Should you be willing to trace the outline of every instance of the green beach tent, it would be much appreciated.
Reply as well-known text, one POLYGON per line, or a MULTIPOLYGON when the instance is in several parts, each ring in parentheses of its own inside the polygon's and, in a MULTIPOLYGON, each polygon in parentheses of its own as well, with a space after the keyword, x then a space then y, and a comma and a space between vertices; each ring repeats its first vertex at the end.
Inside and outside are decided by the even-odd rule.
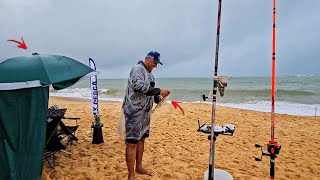
POLYGON ((59 90, 73 85, 82 78, 97 74, 93 69, 73 59, 67 57, 54 55, 40 55, 36 54, 31 56, 16 57, 0 61, 0 179, 10 180, 27 179, 40 179, 42 171, 42 166, 46 135, 46 120, 48 107, 49 91, 49 86, 52 85, 54 89, 59 90))

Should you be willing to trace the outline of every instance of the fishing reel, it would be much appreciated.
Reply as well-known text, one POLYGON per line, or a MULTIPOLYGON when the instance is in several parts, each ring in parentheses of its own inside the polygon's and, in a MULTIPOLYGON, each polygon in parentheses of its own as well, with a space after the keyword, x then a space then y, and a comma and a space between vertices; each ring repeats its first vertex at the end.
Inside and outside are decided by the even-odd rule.
MULTIPOLYGON (((217 86, 216 86, 219 93, 221 97, 223 97, 225 92, 225 88, 227 87, 227 81, 231 79, 230 77, 224 76, 220 76, 216 78, 215 77, 215 82, 217 82, 217 86)), ((205 101, 209 98, 212 98, 213 94, 212 95, 213 91, 212 91, 207 95, 209 96, 207 96, 201 92, 200 91, 202 99, 204 101, 205 101)), ((216 92, 215 93, 216 95, 216 92)))
MULTIPOLYGON (((235 130, 235 126, 232 124, 225 124, 224 126, 220 126, 218 125, 214 127, 214 140, 216 140, 216 137, 219 135, 226 135, 233 136, 235 130)), ((196 131, 201 132, 207 134, 210 134, 210 135, 208 135, 208 140, 212 139, 211 138, 211 131, 211 126, 210 126, 206 124, 202 124, 200 127, 200 122, 198 119, 198 130, 196 131)))
POLYGON ((262 153, 260 158, 255 158, 256 161, 262 161, 262 157, 265 156, 273 157, 276 158, 278 154, 279 154, 281 149, 281 145, 278 142, 274 141, 273 144, 270 140, 268 144, 266 144, 267 150, 270 153, 264 153, 262 149, 262 146, 258 144, 255 144, 256 149, 257 148, 261 148, 260 149, 262 153))
POLYGON ((204 94, 201 92, 200 91, 203 102, 204 101, 206 101, 206 99, 210 98, 208 97, 204 94))

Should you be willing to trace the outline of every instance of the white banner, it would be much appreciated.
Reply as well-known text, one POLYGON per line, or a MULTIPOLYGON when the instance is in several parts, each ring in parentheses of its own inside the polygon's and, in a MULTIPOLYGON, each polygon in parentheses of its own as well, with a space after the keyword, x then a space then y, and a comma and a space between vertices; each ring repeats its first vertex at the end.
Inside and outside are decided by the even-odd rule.
MULTIPOLYGON (((97 75, 93 76, 91 76, 90 79, 91 90, 92 104, 93 115, 96 117, 99 116, 98 105, 98 94, 97 79, 97 75)), ((96 67, 94 62, 90 57, 89 60, 89 64, 92 69, 96 70, 96 67)))

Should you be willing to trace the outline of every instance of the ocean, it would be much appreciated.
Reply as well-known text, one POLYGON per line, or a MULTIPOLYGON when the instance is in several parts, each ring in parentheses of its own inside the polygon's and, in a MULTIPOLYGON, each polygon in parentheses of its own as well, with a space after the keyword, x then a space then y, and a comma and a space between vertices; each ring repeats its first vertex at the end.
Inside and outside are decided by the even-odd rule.
MULTIPOLYGON (((287 76, 277 77, 275 109, 276 113, 304 116, 320 116, 320 75, 311 75, 309 76, 287 76)), ((267 112, 271 111, 271 77, 232 77, 228 82, 228 86, 226 89, 224 97, 217 96, 217 105, 236 108, 267 112)), ((186 102, 200 103, 211 103, 212 99, 209 99, 205 102, 202 99, 202 94, 208 96, 212 88, 212 78, 156 78, 156 87, 160 87, 171 91, 168 104, 172 100, 186 102)), ((127 79, 98 79, 99 100, 110 101, 117 101, 122 102, 127 84, 127 79)), ((80 82, 69 88, 58 91, 50 89, 50 96, 70 97, 87 99, 91 99, 90 84, 89 79, 80 82)))

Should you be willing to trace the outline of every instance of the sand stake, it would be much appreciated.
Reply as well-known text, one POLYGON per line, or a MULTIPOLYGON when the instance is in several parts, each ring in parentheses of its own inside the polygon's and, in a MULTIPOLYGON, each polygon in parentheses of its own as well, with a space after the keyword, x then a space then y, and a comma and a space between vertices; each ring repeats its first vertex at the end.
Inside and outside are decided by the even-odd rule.
POLYGON ((281 145, 277 142, 275 140, 275 119, 276 121, 275 112, 275 103, 276 83, 276 0, 273 0, 273 18, 272 39, 272 69, 271 90, 271 138, 267 145, 267 149, 269 153, 264 153, 262 150, 262 146, 258 144, 255 145, 255 147, 260 148, 262 153, 261 158, 255 158, 256 161, 260 161, 262 160, 262 156, 269 156, 270 158, 270 176, 271 180, 274 180, 275 176, 275 159, 279 153, 281 148, 281 145))

